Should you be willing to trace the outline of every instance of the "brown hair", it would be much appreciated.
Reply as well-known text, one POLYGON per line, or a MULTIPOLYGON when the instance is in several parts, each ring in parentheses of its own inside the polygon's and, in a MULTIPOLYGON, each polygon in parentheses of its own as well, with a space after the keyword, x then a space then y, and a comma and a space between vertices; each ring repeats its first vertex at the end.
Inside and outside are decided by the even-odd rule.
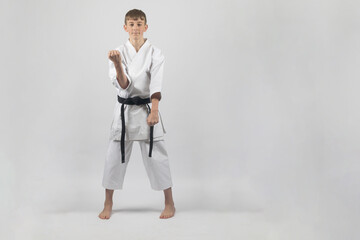
POLYGON ((125 25, 127 25, 127 21, 131 19, 136 20, 139 18, 140 18, 140 19, 145 21, 145 26, 147 23, 147 21, 146 16, 144 12, 138 9, 133 9, 129 11, 128 11, 125 16, 125 25))

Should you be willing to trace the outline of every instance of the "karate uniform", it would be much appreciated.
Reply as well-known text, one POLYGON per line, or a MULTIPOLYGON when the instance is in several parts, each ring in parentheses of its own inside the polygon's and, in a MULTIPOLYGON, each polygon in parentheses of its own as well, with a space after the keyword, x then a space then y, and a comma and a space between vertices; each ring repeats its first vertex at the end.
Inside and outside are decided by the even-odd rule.
MULTIPOLYGON (((161 115, 159 110, 159 122, 153 126, 153 131, 152 136, 153 142, 150 142, 150 127, 147 123, 147 118, 149 114, 149 104, 135 105, 123 105, 123 112, 124 122, 122 122, 121 113, 122 104, 117 101, 114 108, 114 116, 111 124, 110 131, 109 145, 105 162, 102 184, 104 188, 111 189, 122 189, 127 166, 129 161, 134 140, 139 142, 142 154, 143 161, 150 183, 151 188, 155 190, 163 190, 173 186, 172 181, 168 157, 165 145, 164 135, 166 132, 161 115), (125 155, 121 154, 121 145, 120 143, 122 131, 123 134, 125 155), (122 129, 125 124, 125 131, 122 129), (122 156, 124 162, 122 163, 122 156)), ((162 86, 164 63, 164 56, 159 48, 152 45, 147 38, 137 53, 129 38, 126 43, 116 48, 120 52, 122 68, 129 82, 128 86, 124 90, 119 84, 116 77, 116 70, 112 61, 109 59, 109 76, 112 83, 117 90, 118 98, 126 99, 135 98, 139 98, 143 99, 150 98, 154 93, 161 92, 162 86)))

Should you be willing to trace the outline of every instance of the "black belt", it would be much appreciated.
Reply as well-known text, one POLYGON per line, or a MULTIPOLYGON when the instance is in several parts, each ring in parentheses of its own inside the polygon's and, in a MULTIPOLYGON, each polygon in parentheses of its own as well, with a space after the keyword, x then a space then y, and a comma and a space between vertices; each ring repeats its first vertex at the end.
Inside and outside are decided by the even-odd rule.
MULTIPOLYGON (((125 125, 124 108, 124 104, 131 105, 141 105, 146 104, 148 108, 148 109, 150 115, 151 109, 148 104, 149 103, 151 102, 150 98, 147 98, 143 99, 139 97, 127 98, 123 98, 119 96, 117 96, 118 98, 118 102, 122 104, 121 107, 121 119, 122 123, 121 140, 121 145, 122 163, 126 162, 125 161, 125 125)), ((154 126, 150 126, 150 143, 149 156, 150 158, 152 154, 153 142, 153 130, 154 126)))

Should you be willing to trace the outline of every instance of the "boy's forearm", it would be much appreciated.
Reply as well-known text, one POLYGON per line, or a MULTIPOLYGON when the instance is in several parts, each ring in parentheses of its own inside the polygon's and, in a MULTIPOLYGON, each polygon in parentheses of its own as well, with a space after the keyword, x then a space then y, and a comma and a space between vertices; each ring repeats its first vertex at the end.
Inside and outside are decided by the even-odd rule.
POLYGON ((156 92, 152 94, 151 97, 152 109, 156 110, 157 112, 158 110, 158 106, 159 102, 161 99, 161 92, 156 92))
POLYGON ((152 98, 151 101, 152 105, 151 109, 152 113, 154 111, 158 111, 159 99, 155 98, 152 98))
POLYGON ((125 74, 124 75, 124 71, 122 67, 121 63, 117 64, 114 64, 116 70, 117 76, 117 80, 121 88, 126 89, 127 85, 128 87, 129 82, 125 74))

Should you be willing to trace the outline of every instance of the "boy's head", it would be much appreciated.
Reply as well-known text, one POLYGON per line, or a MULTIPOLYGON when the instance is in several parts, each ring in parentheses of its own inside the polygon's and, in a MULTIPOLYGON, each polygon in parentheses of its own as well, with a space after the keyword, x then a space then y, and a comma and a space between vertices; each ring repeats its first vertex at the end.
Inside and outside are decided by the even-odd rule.
POLYGON ((125 16, 125 21, 124 30, 129 33, 129 37, 134 40, 138 40, 143 38, 143 33, 146 32, 146 31, 148 27, 145 13, 142 11, 137 9, 133 9, 129 11, 128 11, 125 16))

